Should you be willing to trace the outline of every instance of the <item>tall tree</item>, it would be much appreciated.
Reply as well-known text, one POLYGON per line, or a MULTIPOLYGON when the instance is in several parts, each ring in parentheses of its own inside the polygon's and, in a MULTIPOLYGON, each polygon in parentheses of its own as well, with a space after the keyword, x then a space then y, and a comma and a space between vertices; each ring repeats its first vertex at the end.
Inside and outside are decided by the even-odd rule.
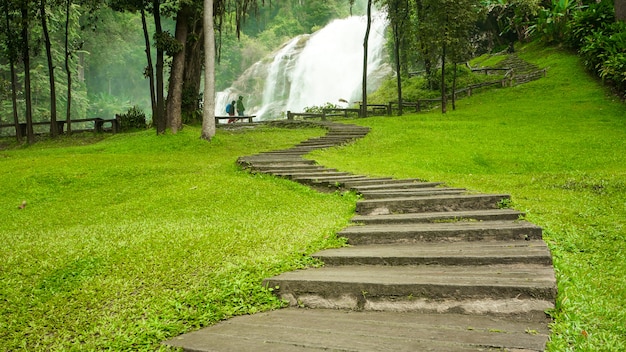
MULTIPOLYGON (((197 118, 197 112, 200 106, 199 94, 201 91, 201 84, 204 52, 203 47, 204 36, 203 31, 203 19, 199 16, 194 16, 190 28, 188 38, 186 45, 185 62, 185 67, 183 81, 182 113, 183 117, 193 118, 197 118)), ((219 58, 219 54, 215 55, 219 58)))
POLYGON ((67 127, 68 134, 71 133, 71 115, 72 93, 72 72, 70 66, 70 58, 71 54, 69 46, 69 35, 70 37, 69 28, 70 22, 71 0, 66 0, 65 5, 65 27, 64 38, 65 36, 64 45, 64 61, 66 74, 67 84, 67 93, 66 116, 65 118, 67 127))
POLYGON ((204 12, 203 16, 204 32, 205 69, 204 82, 204 93, 203 118, 201 138, 210 141, 216 133, 215 118, 215 34, 214 30, 213 7, 214 5, 213 0, 204 0, 204 12))
POLYGON ((183 78, 185 67, 185 59, 187 38, 189 30, 189 25, 188 21, 192 13, 191 5, 185 2, 181 6, 177 13, 176 18, 175 38, 177 45, 174 50, 170 53, 173 57, 171 66, 168 93, 168 97, 166 110, 167 126, 175 135, 182 126, 182 115, 181 117, 182 105, 183 78))
POLYGON ((28 1, 23 1, 20 8, 21 12, 21 27, 22 53, 23 57, 22 58, 24 66, 24 91, 26 103, 26 134, 28 143, 34 143, 34 137, 32 111, 31 85, 30 66, 29 35, 30 18, 29 3, 28 1))
MULTIPOLYGON (((448 52, 449 48, 470 48, 468 43, 475 27, 478 13, 479 5, 478 0, 416 0, 420 2, 419 10, 423 12, 419 26, 420 37, 419 40, 424 55, 434 61, 436 60, 441 63, 441 83, 442 113, 446 113, 446 100, 447 98, 445 81, 446 71, 446 62, 448 59, 448 52)), ((453 59, 455 59, 462 54, 454 51, 453 59)))
POLYGON ((368 50, 368 46, 369 36, 371 28, 371 14, 372 0, 368 0, 367 7, 367 19, 366 30, 364 38, 363 47, 364 48, 363 55, 363 62, 362 85, 362 100, 361 117, 367 117, 367 72, 368 50))
POLYGON ((152 117, 154 118, 156 115, 156 96, 154 78, 154 69, 152 60, 151 47, 145 12, 145 8, 141 5, 140 10, 142 24, 142 28, 144 36, 145 48, 145 52, 147 59, 147 65, 144 71, 144 76, 148 78, 149 82, 150 96, 152 117))
POLYGON ((47 21, 48 14, 46 12, 47 4, 46 0, 40 0, 39 7, 40 17, 46 52, 50 90, 50 133, 52 137, 56 137, 59 133, 56 121, 57 121, 56 94, 54 71, 54 67, 51 49, 51 44, 47 21))
POLYGON ((399 109, 398 114, 402 116, 403 110, 402 85, 402 59, 401 59, 403 48, 406 43, 405 33, 410 33, 410 29, 407 28, 410 14, 409 0, 388 0, 383 2, 383 5, 386 9, 387 17, 390 23, 390 27, 392 28, 393 44, 393 55, 396 73, 396 80, 399 109))
POLYGON ((155 25, 156 49, 156 116, 152 116, 156 123, 156 128, 157 134, 164 134, 166 129, 164 94, 163 92, 164 88, 164 48, 166 39, 166 35, 163 31, 161 22, 160 5, 160 0, 152 0, 152 8, 155 25))
POLYGON ((16 132, 16 138, 18 142, 21 142, 23 136, 19 127, 19 121, 17 105, 17 82, 15 66, 17 62, 18 50, 19 45, 16 41, 17 36, 13 25, 12 17, 13 10, 10 5, 9 1, 5 1, 3 5, 3 10, 5 17, 5 26, 4 30, 6 38, 6 48, 8 56, 10 69, 11 90, 12 110, 13 119, 16 132))
MULTIPOLYGON (((179 121, 182 121, 181 113, 182 109, 183 77, 185 77, 184 71, 188 68, 184 65, 188 60, 188 56, 193 56, 194 54, 185 50, 188 31, 193 22, 188 19, 193 17, 199 10, 191 4, 187 9, 183 9, 186 3, 183 3, 179 11, 180 12, 184 10, 188 12, 189 16, 177 16, 177 21, 185 21, 185 27, 176 25, 176 42, 179 44, 172 44, 168 47, 174 47, 176 54, 173 60, 181 60, 176 62, 173 61, 168 92, 168 106, 166 119, 172 132, 175 133, 179 127, 179 121), (177 35, 180 27, 181 35, 177 35), (179 72, 181 66, 182 68, 182 74, 179 72), (182 41, 184 36, 185 42, 182 41)), ((236 0, 231 2, 226 0, 213 1, 211 7, 213 22, 211 28, 215 29, 215 21, 221 23, 228 10, 228 6, 234 6, 235 25, 237 36, 240 34, 244 20, 249 13, 258 11, 258 0, 236 0)), ((202 17, 205 30, 207 29, 206 12, 202 17)), ((208 55, 206 43, 207 38, 205 34, 204 41, 205 56, 208 55)), ((185 91, 189 95, 198 96, 197 92, 185 91)), ((215 80, 213 71, 212 89, 215 89, 215 80)), ((203 125, 206 121, 205 110, 203 110, 203 125)), ((203 3, 203 9, 205 13, 207 4, 203 3)), ((215 46, 215 33, 213 35, 213 46, 215 46)), ((212 50, 214 56, 219 47, 212 50)), ((207 101, 205 100, 204 104, 206 109, 207 101)), ((200 49, 199 45, 194 48, 200 49)), ((264 0, 260 2, 264 4, 264 0)))

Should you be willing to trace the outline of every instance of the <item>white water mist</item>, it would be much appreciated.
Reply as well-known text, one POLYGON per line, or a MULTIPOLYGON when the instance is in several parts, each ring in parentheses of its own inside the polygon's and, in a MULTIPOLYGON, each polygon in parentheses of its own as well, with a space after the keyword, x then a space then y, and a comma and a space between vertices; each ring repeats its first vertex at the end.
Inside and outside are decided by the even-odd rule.
MULTIPOLYGON (((351 103, 362 99, 363 43, 367 22, 366 16, 354 16, 345 19, 335 20, 311 35, 303 35, 290 40, 268 58, 254 64, 228 89, 217 94, 216 103, 216 115, 222 115, 226 104, 243 94, 247 109, 246 114, 257 115, 258 121, 282 118, 287 111, 302 112, 306 107, 326 105, 326 103, 337 104, 343 100, 351 103)), ((377 89, 385 75, 389 74, 391 70, 385 59, 384 44, 384 33, 386 22, 382 14, 373 17, 368 46, 368 92, 377 89)))

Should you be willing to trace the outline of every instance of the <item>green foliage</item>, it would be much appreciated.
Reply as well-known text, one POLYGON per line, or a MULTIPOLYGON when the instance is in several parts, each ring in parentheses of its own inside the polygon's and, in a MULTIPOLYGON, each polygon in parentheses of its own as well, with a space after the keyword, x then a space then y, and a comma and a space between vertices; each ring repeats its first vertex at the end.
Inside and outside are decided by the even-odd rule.
POLYGON ((327 103, 321 106, 314 106, 306 107, 302 110, 307 113, 323 113, 324 108, 325 109, 330 109, 339 108, 339 106, 335 104, 328 102, 327 103))
POLYGON ((576 49, 579 49, 583 43, 585 37, 591 35, 595 32, 602 31, 608 26, 615 22, 615 16, 613 6, 605 1, 598 3, 594 3, 574 13, 571 20, 568 25, 567 42, 570 46, 576 49))
POLYGON ((287 271, 313 264, 307 255, 323 248, 338 247, 344 243, 333 234, 348 224, 354 210, 355 199, 352 194, 323 194, 288 180, 241 171, 234 163, 239 156, 292 146, 305 139, 325 134, 322 130, 258 128, 244 132, 219 130, 210 144, 199 138, 200 128, 189 126, 175 135, 155 136, 154 131, 109 135, 79 134, 0 151, 0 204, 0 238, 3 244, 0 248, 0 351, 153 351, 161 349, 164 340, 235 315, 248 314, 280 307, 284 304, 261 285, 263 279, 287 271), (24 209, 17 209, 24 199, 28 202, 24 209))
POLYGON ((556 310, 550 312, 554 319, 547 351, 626 351, 625 312, 622 305, 626 300, 626 268, 623 242, 626 235, 626 121, 624 117, 625 105, 613 97, 585 72, 578 57, 557 49, 534 45, 518 48, 518 54, 524 59, 541 67, 550 67, 547 77, 520 86, 477 94, 457 102, 459 108, 443 116, 438 112, 392 117, 359 119, 352 122, 372 128, 367 137, 345 148, 314 152, 311 158, 326 166, 359 174, 443 181, 453 187, 465 187, 479 192, 511 193, 512 207, 524 211, 528 220, 541 226, 553 257, 557 277, 558 293, 556 310))
MULTIPOLYGON (((441 96, 440 88, 441 86, 441 70, 439 69, 431 72, 430 76, 418 75, 407 78, 402 78, 402 84, 403 100, 407 102, 415 102, 419 99, 433 99, 441 96)), ((456 90, 460 89, 482 82, 493 81, 502 78, 502 75, 488 75, 473 73, 466 65, 457 65, 457 77, 456 90)), ((369 102, 376 104, 385 104, 392 101, 397 101, 397 80, 393 78, 383 82, 377 91, 367 96, 369 102)), ((453 86, 454 72, 453 68, 446 69, 446 89, 450 92, 453 86)), ((496 63, 502 58, 488 61, 496 63)))
POLYGON ((623 96, 626 91, 626 23, 622 22, 614 22, 614 15, 609 5, 602 3, 590 6, 576 14, 570 24, 569 44, 578 50, 586 67, 599 76, 602 80, 611 85, 623 96))
POLYGON ((481 0, 483 16, 481 27, 487 33, 489 33, 494 40, 493 46, 497 49, 501 49, 505 46, 512 50, 512 44, 516 41, 523 41, 527 39, 527 33, 532 22, 541 8, 539 0, 481 0))
POLYGON ((120 129, 123 131, 128 131, 138 129, 146 129, 146 118, 145 114, 141 109, 136 106, 132 106, 134 107, 129 108, 127 112, 119 115, 120 129))
POLYGON ((539 35, 540 38, 548 43, 559 43, 564 41, 566 35, 568 23, 579 6, 576 0, 552 0, 550 8, 544 8, 540 11, 535 24, 528 29, 535 35, 539 35))

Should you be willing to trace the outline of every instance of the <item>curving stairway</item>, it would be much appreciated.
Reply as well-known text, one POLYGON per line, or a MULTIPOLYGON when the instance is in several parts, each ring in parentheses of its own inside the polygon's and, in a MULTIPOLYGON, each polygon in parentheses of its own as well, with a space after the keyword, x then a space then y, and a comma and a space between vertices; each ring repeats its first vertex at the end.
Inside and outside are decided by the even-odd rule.
POLYGON ((306 351, 310 350, 361 351, 543 351, 548 338, 550 320, 545 311, 554 307, 557 290, 550 252, 542 239, 542 228, 523 220, 523 213, 503 207, 509 198, 507 194, 483 194, 416 179, 373 178, 327 168, 301 157, 313 150, 341 145, 367 135, 368 128, 346 124, 322 123, 329 133, 322 137, 310 139, 288 149, 242 157, 237 163, 253 172, 262 172, 289 179, 322 190, 351 189, 361 194, 351 225, 337 234, 348 239, 349 247, 321 251, 312 255, 326 263, 323 267, 288 272, 265 280, 265 285, 279 288, 275 293, 289 302, 290 308, 234 318, 213 326, 175 338, 164 343, 191 351, 306 351))

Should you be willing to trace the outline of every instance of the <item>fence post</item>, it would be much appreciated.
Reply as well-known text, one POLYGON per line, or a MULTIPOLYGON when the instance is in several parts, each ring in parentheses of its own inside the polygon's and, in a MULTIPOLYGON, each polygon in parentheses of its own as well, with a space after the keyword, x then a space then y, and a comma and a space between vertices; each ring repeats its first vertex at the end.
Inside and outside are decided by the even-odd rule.
POLYGON ((289 120, 293 120, 293 116, 291 112, 292 111, 287 111, 287 119, 289 120))

